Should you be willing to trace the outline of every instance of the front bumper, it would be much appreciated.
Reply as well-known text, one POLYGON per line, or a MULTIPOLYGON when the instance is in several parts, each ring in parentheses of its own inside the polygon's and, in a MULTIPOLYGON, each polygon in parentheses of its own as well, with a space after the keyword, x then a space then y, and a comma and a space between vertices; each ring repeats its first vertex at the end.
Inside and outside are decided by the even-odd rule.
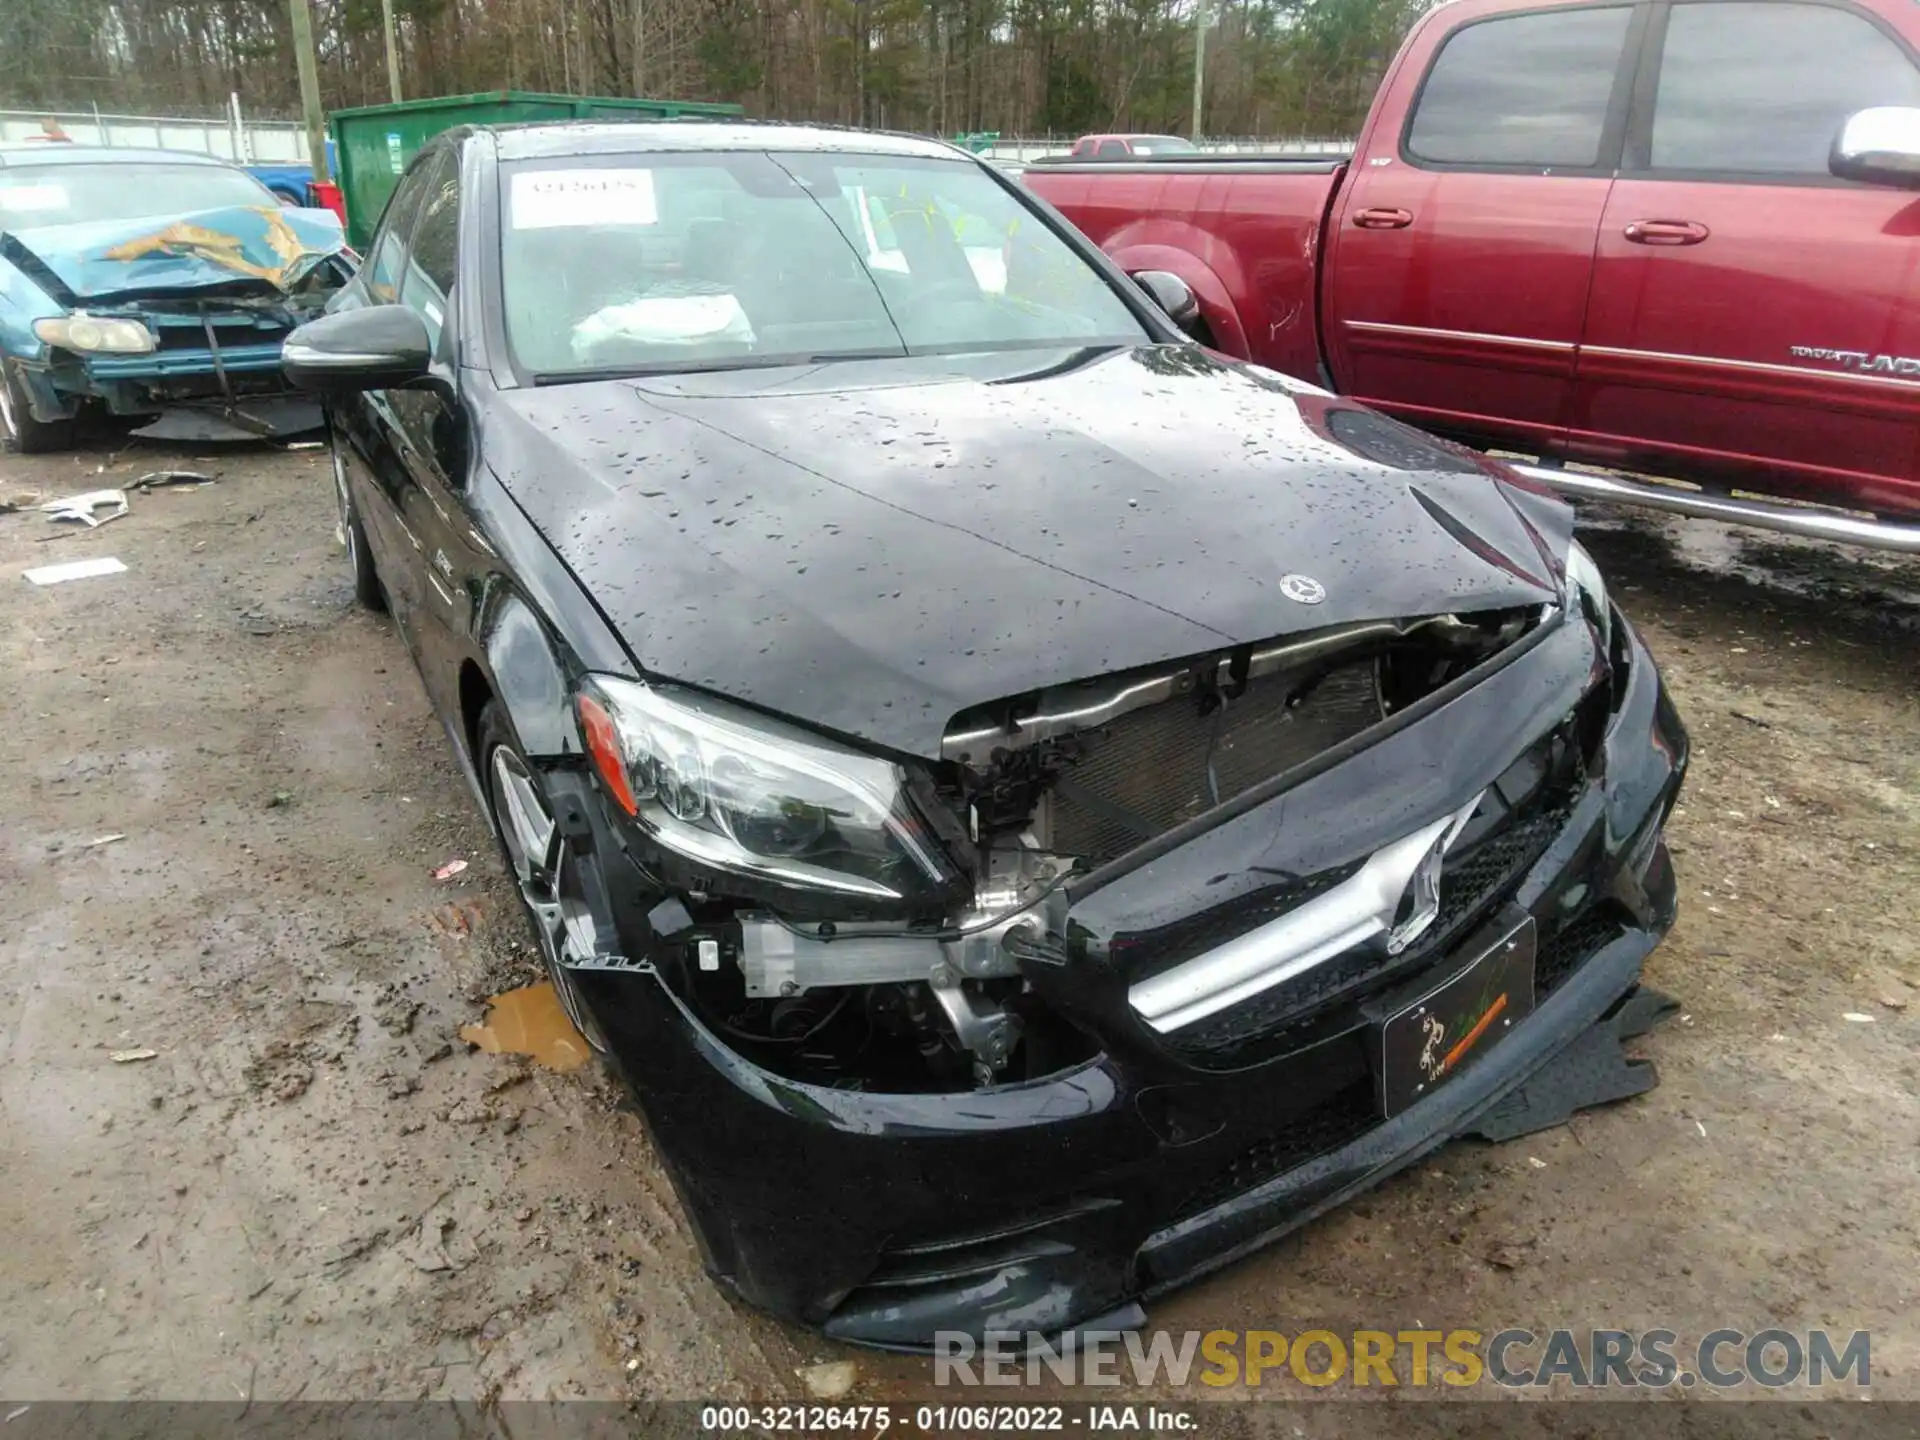
MULTIPOLYGON (((1388 1121, 1377 1108, 1368 1028, 1352 995, 1326 1005, 1296 1047, 1224 1069, 1146 1042, 1109 1008, 1126 987, 1098 983, 1114 950, 1097 944, 1085 967, 1033 978, 1050 1000, 1110 1042, 1099 1059, 1040 1081, 962 1094, 875 1094, 798 1084, 747 1063, 713 1036, 649 968, 577 969, 574 978, 642 1106, 716 1277, 751 1302, 854 1342, 921 1349, 940 1331, 1061 1331, 1104 1318, 1273 1240, 1457 1135, 1599 1019, 1636 981, 1642 961, 1675 918, 1675 877, 1658 833, 1685 771, 1687 740, 1645 648, 1621 620, 1623 667, 1593 764, 1555 822, 1553 838, 1496 902, 1533 913, 1540 933, 1536 1010, 1444 1086, 1388 1121)), ((1493 783, 1503 764, 1570 716, 1564 700, 1609 682, 1590 627, 1568 623, 1447 708, 1074 903, 1073 924, 1098 935, 1139 934, 1138 917, 1283 860, 1299 871, 1424 820, 1493 783)), ((655 897, 642 891, 615 901, 624 954, 643 958, 659 943, 642 918, 655 897)), ((1430 961, 1436 979, 1463 959, 1456 945, 1430 961)))
POLYGON ((175 406, 202 406, 284 398, 295 394, 281 371, 280 343, 277 338, 270 343, 239 344, 220 348, 167 350, 144 355, 101 355, 85 357, 52 350, 38 362, 23 362, 18 369, 34 417, 48 423, 74 417, 83 401, 94 400, 110 414, 130 416, 149 414, 175 406))

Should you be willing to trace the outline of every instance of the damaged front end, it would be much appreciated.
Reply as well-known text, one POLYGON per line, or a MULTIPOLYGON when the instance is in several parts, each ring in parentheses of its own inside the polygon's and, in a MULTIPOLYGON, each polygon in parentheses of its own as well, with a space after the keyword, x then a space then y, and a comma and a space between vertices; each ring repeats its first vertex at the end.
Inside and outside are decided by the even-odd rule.
POLYGON ((1686 742, 1649 657, 1597 585, 1575 574, 1564 603, 1347 624, 1014 697, 954 715, 938 757, 880 757, 689 690, 592 677, 575 697, 587 772, 554 771, 572 844, 597 855, 561 960, 583 1023, 634 1083, 717 1275, 755 1302, 868 1344, 925 1346, 936 1329, 1058 1329, 1091 1322, 1282 1232, 1468 1126, 1619 1000, 1673 914, 1672 878, 1658 834, 1684 769, 1686 742), (1471 965, 1493 935, 1525 931, 1535 971, 1512 1032, 1438 1092, 1406 1107, 1381 1088, 1380 1008, 1471 965), (656 983, 665 1004, 635 1003, 656 983))
POLYGON ((281 343, 292 329, 317 315, 352 275, 354 260, 336 220, 323 212, 237 207, 167 220, 75 224, 0 233, 0 257, 49 298, 48 313, 33 322, 16 369, 33 419, 50 424, 71 418, 89 401, 113 416, 148 418, 144 436, 188 441, 253 439, 310 430, 319 424, 319 407, 293 393, 280 371, 281 343))
POLYGON ((1470 670, 1541 623, 1540 606, 1522 610, 1349 625, 1007 700, 954 717, 937 763, 886 763, 845 751, 826 759, 818 741, 786 734, 812 766, 796 773, 738 757, 727 745, 763 742, 767 722, 726 716, 715 702, 610 681, 582 699, 583 716, 607 715, 639 818, 662 842, 660 857, 707 857, 717 873, 685 879, 710 897, 692 917, 717 947, 718 965, 689 970, 687 995, 699 1013, 760 1063, 798 1080, 892 1090, 956 1090, 1028 1080, 1088 1058, 1095 1042, 1036 998, 1022 967, 1055 962, 1068 931, 1070 889, 1130 853, 1137 857, 1250 793, 1336 755, 1402 709, 1470 670), (669 714, 679 704, 724 733, 702 754, 698 722, 669 714), (712 819, 707 833, 681 818, 687 806, 712 819))

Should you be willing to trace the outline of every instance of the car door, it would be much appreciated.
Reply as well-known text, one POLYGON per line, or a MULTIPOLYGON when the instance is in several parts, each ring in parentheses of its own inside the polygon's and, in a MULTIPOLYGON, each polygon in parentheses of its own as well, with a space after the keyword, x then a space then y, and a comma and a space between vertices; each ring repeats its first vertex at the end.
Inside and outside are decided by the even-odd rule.
POLYGON ((1618 3, 1568 5, 1516 13, 1491 0, 1470 0, 1432 12, 1387 81, 1355 158, 1327 246, 1324 339, 1339 389, 1418 423, 1479 439, 1546 448, 1566 423, 1591 271, 1592 250, 1623 138, 1643 7, 1618 3))
MULTIPOLYGON (((397 447, 399 428, 391 391, 369 391, 330 402, 333 454, 369 541, 392 614, 404 626, 418 589, 417 572, 419 557, 398 512, 404 466, 397 447)), ((364 266, 338 303, 349 306, 396 303, 409 261, 411 238, 425 192, 432 156, 411 166, 395 189, 377 227, 364 266)))
POLYGON ((1920 195, 1833 179, 1826 170, 1829 150, 1849 113, 1875 105, 1920 105, 1920 63, 1893 23, 1920 18, 1911 0, 1680 0, 1660 7, 1648 43, 1623 170, 1611 194, 1598 240, 1592 300, 1580 361, 1573 439, 1594 457, 1711 478, 1748 479, 1770 491, 1920 510, 1920 381, 1891 374, 1887 358, 1920 358, 1920 195))
POLYGON ((459 370, 454 309, 460 298, 456 281, 461 201, 458 149, 447 146, 429 174, 398 303, 419 312, 427 328, 433 357, 427 381, 392 393, 402 467, 398 511, 421 557, 420 588, 409 638, 431 699, 440 715, 459 714, 458 677, 460 661, 471 651, 468 639, 479 596, 473 592, 487 572, 484 544, 472 524, 462 499, 469 465, 469 431, 466 414, 458 399, 459 370))

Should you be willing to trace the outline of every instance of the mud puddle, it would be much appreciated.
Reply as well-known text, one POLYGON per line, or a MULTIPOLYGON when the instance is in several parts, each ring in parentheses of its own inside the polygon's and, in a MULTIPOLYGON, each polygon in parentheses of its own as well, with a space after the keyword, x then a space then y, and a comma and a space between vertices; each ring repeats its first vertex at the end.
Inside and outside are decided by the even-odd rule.
POLYGON ((1708 575, 1743 581, 1757 591, 1777 592, 1815 601, 1831 612, 1886 628, 1920 633, 1920 562, 1899 554, 1781 536, 1769 532, 1704 520, 1667 517, 1590 504, 1581 508, 1579 531, 1608 570, 1609 550, 1617 550, 1622 569, 1643 568, 1653 559, 1672 577, 1708 575))
POLYGON ((507 991, 489 1000, 486 1019, 460 1029, 460 1038, 488 1053, 524 1054, 546 1068, 561 1072, 576 1070, 592 1056, 589 1046, 566 1016, 550 981, 507 991))

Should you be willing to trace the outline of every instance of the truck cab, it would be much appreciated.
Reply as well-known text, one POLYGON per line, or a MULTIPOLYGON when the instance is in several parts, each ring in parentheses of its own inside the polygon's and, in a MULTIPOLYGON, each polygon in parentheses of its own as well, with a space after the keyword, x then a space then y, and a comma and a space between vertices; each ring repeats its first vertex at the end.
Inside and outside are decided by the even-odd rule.
POLYGON ((1199 152, 1192 141, 1178 136, 1159 134, 1093 134, 1080 137, 1069 153, 1069 159, 1110 161, 1138 158, 1154 155, 1193 154, 1199 152))
POLYGON ((1465 0, 1432 13, 1410 38, 1376 100, 1330 231, 1322 280, 1326 355, 1343 388, 1424 424, 1603 463, 1744 481, 1828 499, 1839 488, 1863 508, 1920 510, 1920 385, 1899 364, 1920 370, 1920 198, 1910 191, 1837 179, 1829 158, 1848 116, 1870 106, 1920 106, 1920 11, 1908 0, 1698 0, 1517 9, 1511 0, 1465 0))
POLYGON ((1384 77, 1349 163, 1201 155, 1031 169, 1024 178, 1129 269, 1170 270, 1193 290, 1215 347, 1328 386, 1421 426, 1483 446, 1682 479, 1726 495, 1737 490, 1920 520, 1920 5, 1902 0, 1451 0, 1416 23, 1384 77), (1845 140, 1859 122, 1879 137, 1863 147, 1845 140))

